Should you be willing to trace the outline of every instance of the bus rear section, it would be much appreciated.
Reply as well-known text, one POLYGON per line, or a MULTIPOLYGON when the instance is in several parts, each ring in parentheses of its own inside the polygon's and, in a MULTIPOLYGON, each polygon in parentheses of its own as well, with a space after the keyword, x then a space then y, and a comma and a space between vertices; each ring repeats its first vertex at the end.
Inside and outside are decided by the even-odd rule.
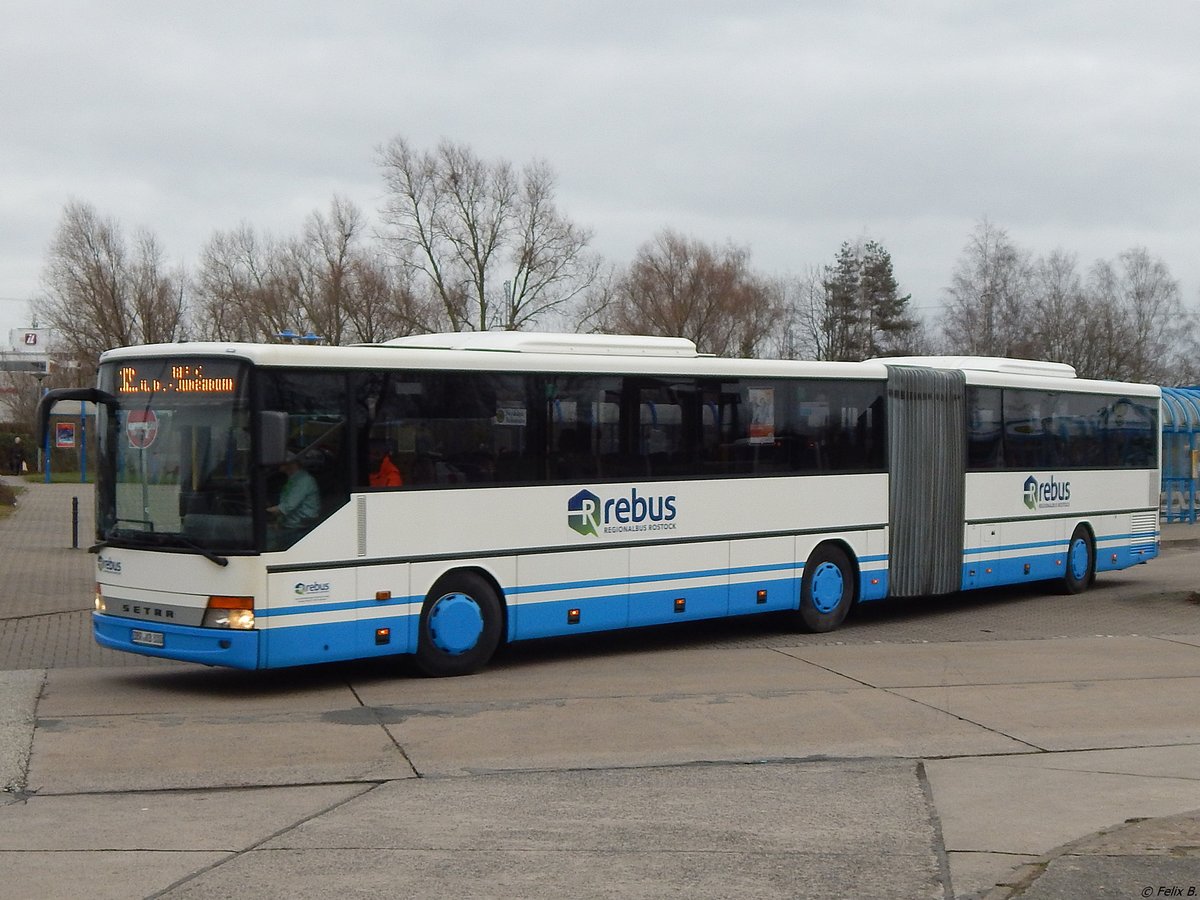
POLYGON ((889 364, 890 594, 899 598, 1037 581, 1056 581, 1070 593, 1087 589, 1098 572, 1122 569, 1151 560, 1158 554, 1159 394, 1152 386, 1077 381, 1069 367, 1020 361, 955 359, 940 366, 916 366, 922 359, 889 364))

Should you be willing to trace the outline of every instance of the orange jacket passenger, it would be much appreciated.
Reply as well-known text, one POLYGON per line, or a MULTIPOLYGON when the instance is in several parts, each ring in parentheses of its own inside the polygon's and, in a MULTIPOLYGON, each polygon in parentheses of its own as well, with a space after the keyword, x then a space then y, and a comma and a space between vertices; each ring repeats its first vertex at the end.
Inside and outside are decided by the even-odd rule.
POLYGON ((369 475, 369 483, 371 487, 397 487, 403 485, 403 479, 399 470, 388 456, 384 454, 377 469, 369 475))

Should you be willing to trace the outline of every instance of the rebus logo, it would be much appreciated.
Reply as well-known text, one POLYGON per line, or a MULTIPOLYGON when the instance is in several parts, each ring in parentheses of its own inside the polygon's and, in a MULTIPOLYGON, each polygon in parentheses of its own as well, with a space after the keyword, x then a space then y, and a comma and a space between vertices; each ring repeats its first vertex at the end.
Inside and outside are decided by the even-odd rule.
POLYGON ((120 574, 122 570, 121 562, 102 556, 97 556, 97 571, 112 574, 120 574))
POLYGON ((611 497, 603 500, 589 490, 580 491, 568 501, 568 525, 579 534, 597 536, 602 534, 671 530, 676 527, 674 521, 677 515, 676 496, 642 495, 634 487, 629 497, 611 497))
POLYGON ((331 587, 330 583, 324 583, 314 582, 309 584, 301 583, 297 583, 294 587, 294 591, 297 596, 304 596, 308 594, 321 594, 328 593, 331 587))
POLYGON ((1029 476, 1024 484, 1023 498, 1025 504, 1029 509, 1034 510, 1041 508, 1066 507, 1070 505, 1071 485, 1069 481, 1058 481, 1052 476, 1046 481, 1040 482, 1033 476, 1029 476))

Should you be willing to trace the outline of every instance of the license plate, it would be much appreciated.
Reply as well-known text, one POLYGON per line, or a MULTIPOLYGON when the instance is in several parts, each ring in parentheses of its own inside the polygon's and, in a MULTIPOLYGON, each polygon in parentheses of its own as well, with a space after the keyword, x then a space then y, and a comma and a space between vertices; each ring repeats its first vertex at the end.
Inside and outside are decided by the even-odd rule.
POLYGON ((164 633, 141 630, 134 629, 131 633, 131 643, 160 648, 164 646, 164 633))

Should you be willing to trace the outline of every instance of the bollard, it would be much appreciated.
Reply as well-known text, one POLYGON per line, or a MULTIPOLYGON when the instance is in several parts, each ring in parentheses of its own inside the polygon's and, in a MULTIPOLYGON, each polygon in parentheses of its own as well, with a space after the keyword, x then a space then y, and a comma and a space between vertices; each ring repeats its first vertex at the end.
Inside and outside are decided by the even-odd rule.
POLYGON ((72 549, 78 549, 79 504, 79 497, 72 497, 72 549))

